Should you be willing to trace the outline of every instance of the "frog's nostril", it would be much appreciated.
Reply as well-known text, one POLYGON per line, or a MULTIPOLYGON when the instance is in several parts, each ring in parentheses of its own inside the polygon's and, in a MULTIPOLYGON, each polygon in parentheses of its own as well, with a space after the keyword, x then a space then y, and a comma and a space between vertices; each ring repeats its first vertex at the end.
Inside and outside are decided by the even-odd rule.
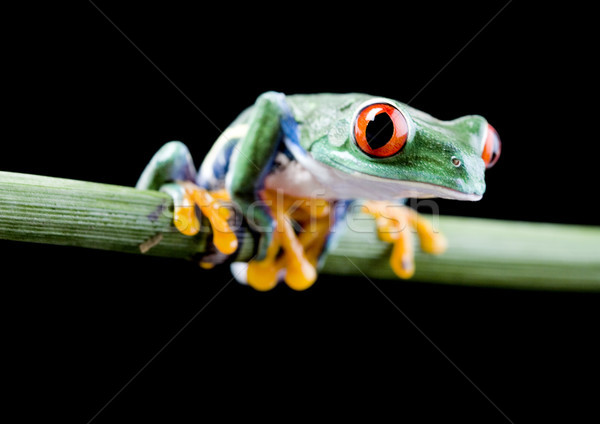
POLYGON ((486 138, 484 144, 482 155, 482 158, 485 164, 486 168, 490 168, 495 165, 500 155, 501 149, 501 145, 500 138, 496 130, 489 124, 487 126, 486 138))

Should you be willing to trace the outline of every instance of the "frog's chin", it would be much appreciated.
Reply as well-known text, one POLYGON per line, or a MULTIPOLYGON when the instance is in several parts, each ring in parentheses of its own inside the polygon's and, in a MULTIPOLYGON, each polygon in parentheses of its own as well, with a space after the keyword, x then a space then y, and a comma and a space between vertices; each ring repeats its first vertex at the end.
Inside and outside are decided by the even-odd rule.
POLYGON ((372 176, 366 176, 362 175, 359 177, 375 183, 370 185, 370 197, 365 195, 364 197, 374 200, 380 200, 376 197, 382 197, 382 200, 389 199, 391 195, 394 198, 439 198, 464 201, 479 201, 483 196, 472 193, 466 193, 442 186, 428 183, 394 180, 375 177, 371 179, 372 176), (381 196, 377 196, 377 192, 381 192, 381 196))
POLYGON ((348 169, 342 165, 343 171, 313 160, 310 164, 305 161, 304 166, 312 167, 312 171, 321 182, 333 192, 333 197, 340 199, 358 197, 373 200, 387 200, 397 198, 440 198, 464 201, 477 201, 483 198, 481 194, 463 192, 455 189, 431 183, 391 179, 362 173, 348 169))
MULTIPOLYGON (((330 187, 331 197, 340 198, 364 198, 372 200, 387 200, 395 198, 440 198, 465 201, 477 201, 481 199, 482 195, 471 193, 466 193, 446 187, 434 184, 420 182, 396 180, 358 173, 346 173, 342 176, 336 173, 332 173, 337 175, 328 175, 327 187, 330 187)), ((320 174, 318 178, 321 179, 324 174, 320 174)))

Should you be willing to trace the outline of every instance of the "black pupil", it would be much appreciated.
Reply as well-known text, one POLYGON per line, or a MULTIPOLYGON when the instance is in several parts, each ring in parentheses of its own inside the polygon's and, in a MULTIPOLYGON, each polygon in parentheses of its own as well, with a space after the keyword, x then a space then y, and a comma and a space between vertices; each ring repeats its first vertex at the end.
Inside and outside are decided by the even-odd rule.
POLYGON ((394 132, 394 126, 390 117, 386 112, 376 115, 375 119, 369 122, 366 129, 366 140, 371 149, 375 150, 387 144, 392 137, 394 132))

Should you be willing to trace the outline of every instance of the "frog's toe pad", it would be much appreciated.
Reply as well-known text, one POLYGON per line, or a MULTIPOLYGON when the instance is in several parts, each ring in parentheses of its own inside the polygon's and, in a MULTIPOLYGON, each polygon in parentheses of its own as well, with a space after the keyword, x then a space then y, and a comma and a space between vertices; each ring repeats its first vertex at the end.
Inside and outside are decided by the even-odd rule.
POLYGON ((295 290, 301 291, 307 289, 314 284, 317 278, 317 273, 315 267, 307 261, 305 261, 294 265, 289 265, 286 270, 284 280, 289 287, 295 290))
POLYGON ((405 240, 395 241, 393 244, 392 253, 390 257, 390 265, 395 274, 400 278, 405 279, 411 278, 414 274, 415 270, 414 255, 414 251, 409 247, 406 246, 413 241, 411 236, 409 240, 405 240))
POLYGON ((445 252, 447 248, 447 240, 443 234, 439 233, 432 233, 425 236, 420 236, 420 245, 422 250, 427 253, 437 255, 445 252))
POLYGON ((248 284, 255 289, 261 291, 267 291, 272 289, 276 286, 280 279, 279 277, 280 269, 277 265, 277 263, 268 259, 261 261, 252 260, 247 264, 246 273, 246 279, 248 284))

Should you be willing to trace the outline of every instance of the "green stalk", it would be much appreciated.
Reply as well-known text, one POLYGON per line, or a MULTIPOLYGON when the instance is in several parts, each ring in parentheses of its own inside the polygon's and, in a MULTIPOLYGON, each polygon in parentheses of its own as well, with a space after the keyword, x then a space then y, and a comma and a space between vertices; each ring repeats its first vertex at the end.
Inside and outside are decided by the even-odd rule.
MULTIPOLYGON (((415 256, 416 272, 413 279, 419 281, 468 285, 531 289, 586 290, 600 290, 600 227, 495 220, 441 216, 439 220, 439 228, 448 240, 448 250, 438 257, 417 251, 415 256)), ((343 232, 336 246, 327 257, 325 268, 337 274, 356 274, 358 268, 371 278, 393 278, 393 274, 387 263, 391 247, 378 241, 373 221, 361 220, 356 226, 365 226, 360 232, 343 232), (356 265, 349 268, 348 257, 356 265)))
MULTIPOLYGON (((196 237, 183 236, 172 225, 172 201, 167 194, 118 186, 22 174, 0 172, 0 239, 83 247, 158 256, 192 258, 206 251, 210 238, 209 226, 196 237)), ((449 248, 445 254, 434 256, 417 252, 415 281, 531 289, 600 290, 600 227, 517 222, 442 216, 439 220, 439 227, 448 240, 449 248)), ((342 275, 364 275, 374 279, 396 279, 388 264, 391 246, 378 240, 373 221, 357 211, 350 215, 353 230, 338 230, 320 273, 342 275)), ((253 242, 248 233, 243 233, 239 260, 249 260, 253 251, 253 242)))

